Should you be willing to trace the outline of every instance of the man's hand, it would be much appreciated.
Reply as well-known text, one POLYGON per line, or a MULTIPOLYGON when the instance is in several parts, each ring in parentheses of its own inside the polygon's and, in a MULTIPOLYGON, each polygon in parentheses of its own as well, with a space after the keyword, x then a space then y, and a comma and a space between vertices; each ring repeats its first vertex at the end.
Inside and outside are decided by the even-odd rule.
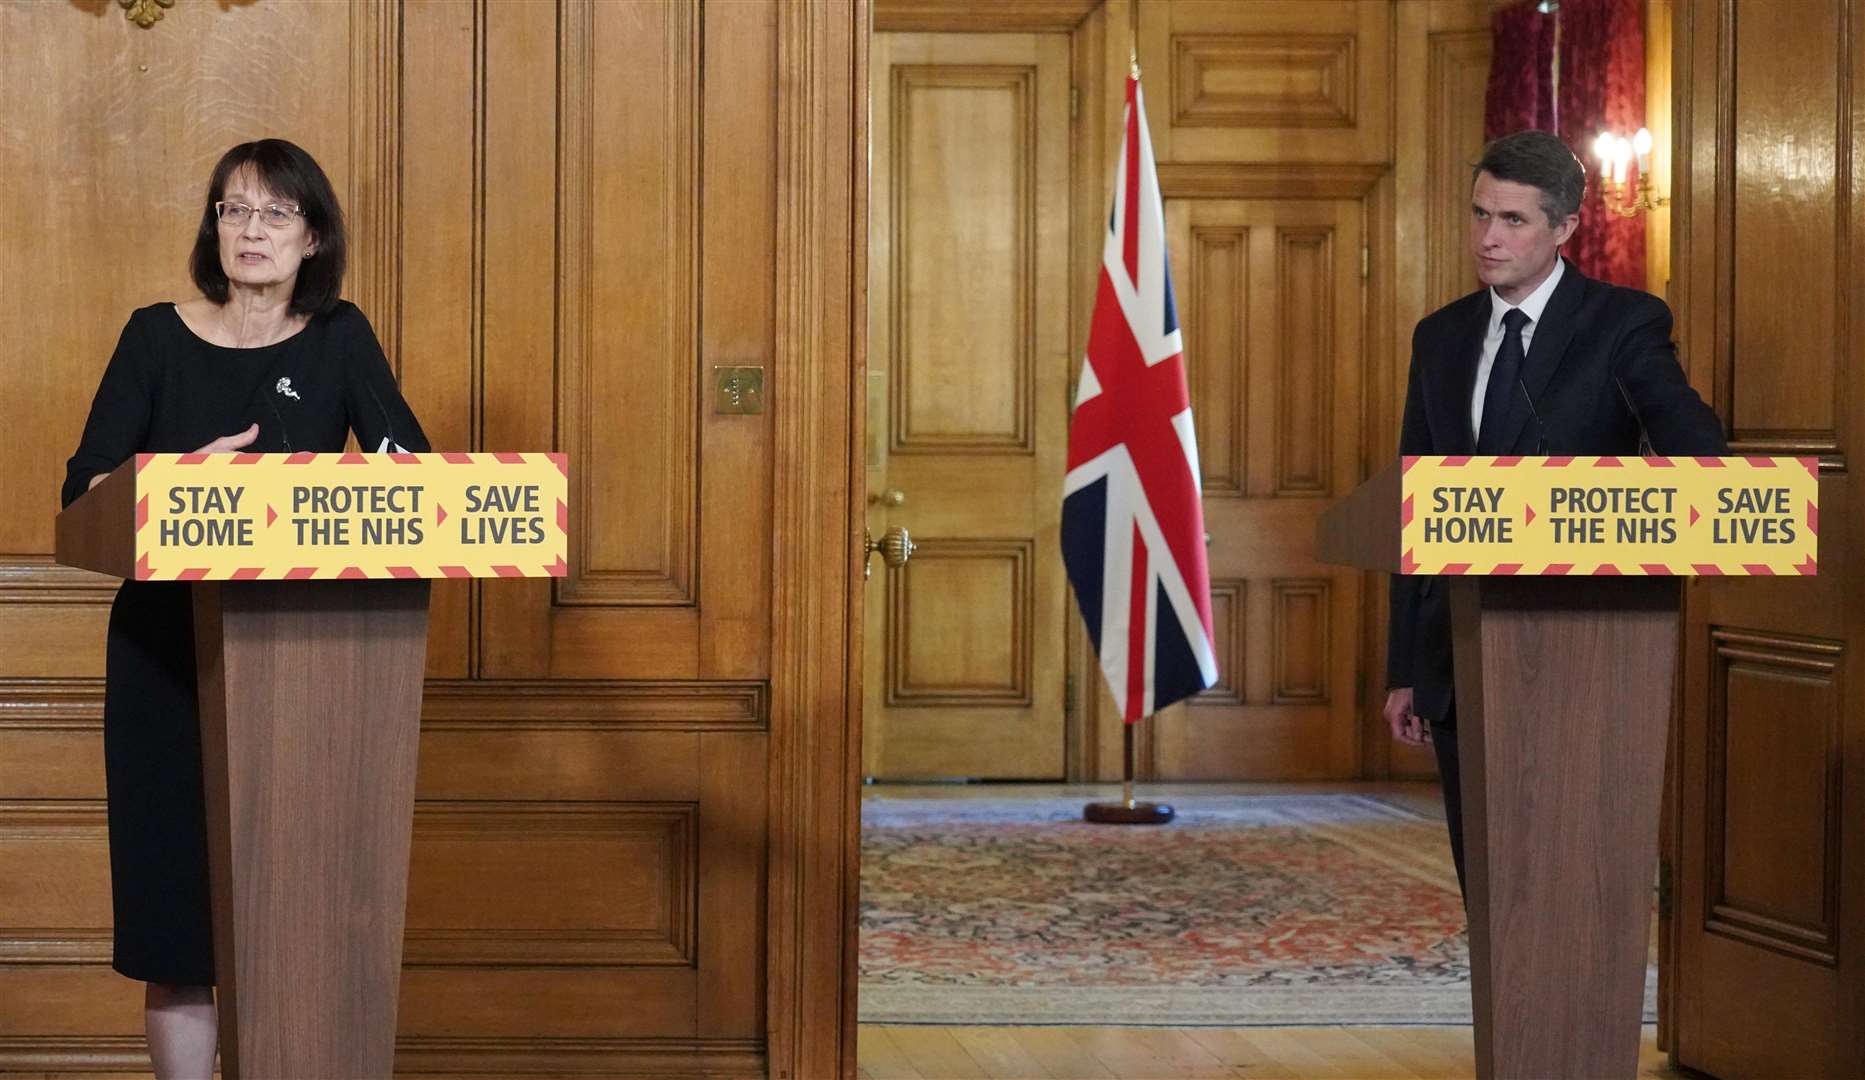
POLYGON ((1413 689, 1409 687, 1390 689, 1383 712, 1394 740, 1410 745, 1423 745, 1430 742, 1431 738, 1428 723, 1413 711, 1413 689))
POLYGON ((195 453, 222 453, 236 451, 249 445, 257 439, 260 429, 255 422, 246 430, 233 435, 222 436, 199 448, 195 453))

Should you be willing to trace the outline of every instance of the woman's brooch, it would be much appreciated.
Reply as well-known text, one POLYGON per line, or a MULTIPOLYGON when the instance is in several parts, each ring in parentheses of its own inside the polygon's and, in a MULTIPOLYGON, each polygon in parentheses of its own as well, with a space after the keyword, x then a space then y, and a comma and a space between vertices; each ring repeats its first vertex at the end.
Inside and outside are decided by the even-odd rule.
POLYGON ((291 380, 288 376, 279 379, 275 387, 276 392, 295 400, 301 400, 299 394, 291 387, 291 380))

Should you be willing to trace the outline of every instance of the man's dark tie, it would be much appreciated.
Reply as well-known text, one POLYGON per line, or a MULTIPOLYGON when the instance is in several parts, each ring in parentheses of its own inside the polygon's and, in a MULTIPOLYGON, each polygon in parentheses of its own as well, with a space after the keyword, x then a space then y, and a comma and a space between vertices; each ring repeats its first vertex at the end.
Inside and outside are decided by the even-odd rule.
POLYGON ((1521 341, 1521 330, 1531 319, 1518 308, 1511 308, 1502 315, 1503 337, 1489 376, 1475 452, 1480 455, 1506 454, 1507 420, 1515 405, 1525 355, 1521 341))

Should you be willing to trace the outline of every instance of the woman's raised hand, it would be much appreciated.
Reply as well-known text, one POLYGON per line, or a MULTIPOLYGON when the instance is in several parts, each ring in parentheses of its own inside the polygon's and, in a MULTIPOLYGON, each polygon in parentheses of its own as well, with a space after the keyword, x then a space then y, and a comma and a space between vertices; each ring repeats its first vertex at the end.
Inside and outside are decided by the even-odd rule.
POLYGON ((196 453, 220 453, 236 451, 249 445, 257 439, 259 432, 258 423, 253 423, 249 428, 237 434, 222 436, 199 448, 196 453))

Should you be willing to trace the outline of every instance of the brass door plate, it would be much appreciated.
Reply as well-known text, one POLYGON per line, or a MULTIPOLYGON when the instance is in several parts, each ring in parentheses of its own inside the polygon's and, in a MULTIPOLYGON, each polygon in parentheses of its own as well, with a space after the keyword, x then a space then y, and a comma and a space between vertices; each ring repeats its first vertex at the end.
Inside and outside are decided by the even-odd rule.
POLYGON ((715 366, 713 370, 714 380, 714 412, 720 414, 747 415, 764 412, 763 368, 759 366, 715 366))

